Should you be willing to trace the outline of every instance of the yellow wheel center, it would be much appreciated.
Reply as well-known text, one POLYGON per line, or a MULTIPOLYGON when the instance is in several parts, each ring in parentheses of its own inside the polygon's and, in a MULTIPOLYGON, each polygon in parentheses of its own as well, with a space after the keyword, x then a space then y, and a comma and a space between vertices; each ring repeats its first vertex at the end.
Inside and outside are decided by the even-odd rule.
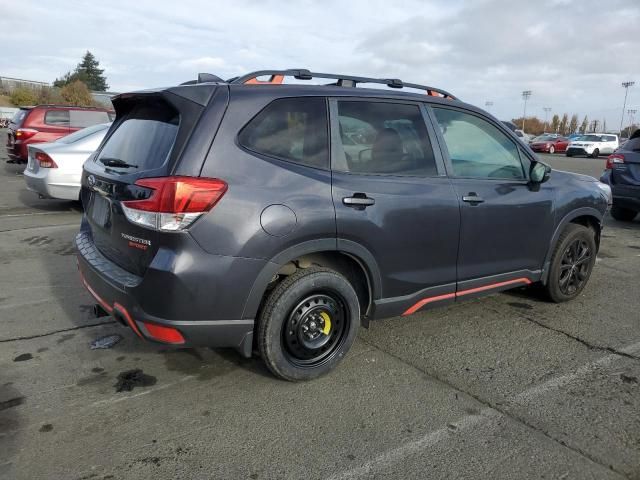
POLYGON ((325 312, 321 312, 320 315, 324 321, 324 325, 322 330, 323 334, 328 335, 331 329, 331 320, 329 315, 325 312))

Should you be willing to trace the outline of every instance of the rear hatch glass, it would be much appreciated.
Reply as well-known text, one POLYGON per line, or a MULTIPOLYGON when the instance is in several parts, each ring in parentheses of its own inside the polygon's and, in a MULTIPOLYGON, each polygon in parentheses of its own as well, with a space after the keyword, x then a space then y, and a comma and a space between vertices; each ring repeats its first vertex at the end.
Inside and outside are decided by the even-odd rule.
POLYGON ((157 232, 129 222, 124 215, 121 205, 122 201, 144 198, 150 192, 133 184, 139 177, 165 176, 170 168, 168 163, 180 126, 180 116, 177 110, 162 100, 152 96, 130 105, 124 115, 119 115, 94 158, 86 162, 83 177, 82 200, 95 245, 106 257, 132 273, 142 275, 157 251, 157 232))

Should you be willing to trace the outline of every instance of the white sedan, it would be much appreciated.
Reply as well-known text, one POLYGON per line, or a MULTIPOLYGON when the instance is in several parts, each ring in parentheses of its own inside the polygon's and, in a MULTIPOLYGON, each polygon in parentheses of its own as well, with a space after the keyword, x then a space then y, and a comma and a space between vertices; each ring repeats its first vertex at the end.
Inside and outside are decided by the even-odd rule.
POLYGON ((54 142, 29 145, 28 150, 28 163, 23 175, 28 189, 36 193, 42 198, 48 198, 70 200, 79 200, 83 162, 99 147, 111 124, 107 123, 93 126, 77 131, 54 142))

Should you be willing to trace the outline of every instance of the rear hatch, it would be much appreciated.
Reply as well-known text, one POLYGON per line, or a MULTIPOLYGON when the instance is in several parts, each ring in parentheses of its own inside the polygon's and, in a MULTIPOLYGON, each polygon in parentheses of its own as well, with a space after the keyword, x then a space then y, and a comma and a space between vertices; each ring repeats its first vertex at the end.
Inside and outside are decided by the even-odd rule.
POLYGON ((9 123, 7 134, 7 148, 11 150, 14 146, 16 138, 15 134, 18 129, 22 126, 31 108, 20 108, 14 115, 9 123))
POLYGON ((210 128, 204 129, 200 120, 205 118, 220 121, 222 115, 209 114, 212 109, 220 109, 219 103, 225 107, 228 99, 228 87, 211 84, 204 84, 119 95, 112 100, 116 111, 116 118, 100 147, 85 163, 83 170, 81 197, 85 210, 85 219, 95 246, 105 257, 131 273, 142 276, 163 243, 171 243, 173 232, 162 232, 133 223, 126 217, 123 202, 148 199, 154 190, 135 184, 145 178, 163 178, 173 175, 198 176, 217 126, 208 122, 210 128), (190 145, 190 139, 196 139, 197 145, 190 145), (223 101, 215 101, 219 97, 223 97, 223 101))
POLYGON ((632 187, 640 187, 640 130, 637 130, 625 144, 615 152, 624 157, 624 163, 614 163, 611 175, 613 184, 632 187))

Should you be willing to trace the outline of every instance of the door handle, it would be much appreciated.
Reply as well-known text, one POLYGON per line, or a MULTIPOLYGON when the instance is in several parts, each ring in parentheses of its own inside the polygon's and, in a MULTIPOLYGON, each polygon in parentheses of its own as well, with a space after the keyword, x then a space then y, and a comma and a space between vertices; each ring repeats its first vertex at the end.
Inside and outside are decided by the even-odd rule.
POLYGON ((344 197, 342 201, 344 205, 354 208, 359 209, 363 209, 367 207, 375 204, 375 199, 368 197, 363 193, 355 193, 350 197, 344 197))
POLYGON ((469 194, 462 197, 462 200, 473 205, 477 204, 485 202, 484 201, 484 199, 476 194, 475 192, 470 192, 469 194))

